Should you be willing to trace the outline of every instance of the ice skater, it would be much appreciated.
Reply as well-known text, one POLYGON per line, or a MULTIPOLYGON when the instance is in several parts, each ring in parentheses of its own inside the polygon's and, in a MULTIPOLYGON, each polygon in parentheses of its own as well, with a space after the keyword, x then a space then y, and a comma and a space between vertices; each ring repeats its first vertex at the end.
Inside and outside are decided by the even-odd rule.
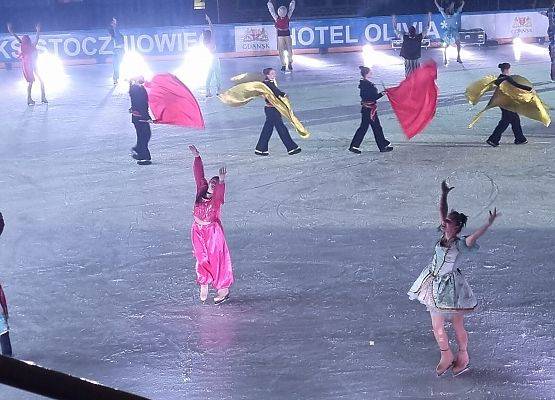
POLYGON ((209 284, 218 291, 213 303, 219 304, 229 299, 230 293, 229 289, 234 281, 230 255, 220 218, 221 207, 224 202, 226 167, 219 168, 219 175, 212 177, 208 182, 205 178, 203 164, 200 154, 195 146, 190 144, 189 148, 194 157, 193 169, 196 186, 196 198, 193 212, 194 220, 191 230, 191 235, 194 255, 196 259, 196 281, 200 286, 200 300, 204 303, 208 296, 209 284))
POLYGON ((540 13, 548 18, 548 30, 547 32, 549 40, 549 53, 551 62, 551 66, 550 77, 552 81, 555 81, 555 0, 552 0, 552 5, 545 11, 543 11, 540 13))
POLYGON ((414 26, 410 26, 407 34, 404 30, 399 31, 395 14, 392 17, 392 22, 395 34, 399 38, 403 37, 403 42, 401 47, 400 56, 404 59, 405 69, 405 75, 406 77, 420 66, 421 51, 423 38, 429 34, 431 24, 432 14, 428 12, 428 21, 427 25, 423 30, 423 31, 417 34, 416 28, 414 26))
POLYGON ((475 251, 479 248, 477 241, 488 229, 499 215, 496 210, 490 211, 487 223, 469 236, 458 237, 467 220, 467 216, 454 210, 448 212, 447 195, 453 189, 443 181, 441 185, 440 213, 442 236, 440 240, 436 243, 434 255, 429 265, 425 267, 408 292, 410 299, 419 301, 426 306, 430 314, 434 336, 440 349, 440 360, 436 368, 436 372, 439 377, 451 368, 454 375, 459 375, 469 368, 468 341, 468 335, 464 327, 464 315, 473 311, 477 305, 477 301, 469 285, 461 271, 463 257, 475 251), (452 352, 445 326, 446 319, 451 321, 455 331, 455 335, 458 346, 458 352, 455 358, 452 352))
POLYGON ((120 75, 120 69, 124 54, 125 50, 124 49, 124 36, 120 32, 118 26, 117 19, 113 17, 108 31, 110 35, 113 46, 113 55, 112 59, 113 69, 113 84, 117 86, 120 75))
POLYGON ((295 0, 291 1, 288 8, 284 6, 280 6, 276 12, 272 0, 269 0, 267 4, 270 13, 275 22, 275 27, 277 31, 277 47, 280 59, 282 64, 281 71, 284 72, 293 70, 293 56, 292 41, 290 27, 290 22, 295 6, 295 0))
MULTIPOLYGON (((268 148, 270 139, 274 128, 276 129, 281 139, 287 150, 289 155, 293 155, 301 152, 301 148, 294 142, 287 128, 284 123, 280 112, 265 98, 265 111, 266 119, 255 150, 255 154, 261 156, 268 156, 269 154, 268 148)), ((266 68, 262 71, 265 77, 263 82, 273 93, 278 98, 287 96, 286 94, 277 87, 275 79, 276 79, 276 71, 272 68, 266 68)))
POLYGON ((354 136, 349 147, 349 151, 357 154, 361 154, 360 147, 369 127, 371 127, 378 147, 381 152, 391 152, 393 148, 388 140, 384 138, 383 130, 377 112, 377 105, 376 101, 384 95, 384 92, 379 92, 373 83, 368 79, 372 76, 370 68, 363 66, 359 67, 362 78, 359 83, 361 102, 361 110, 362 118, 361 123, 354 136))
POLYGON ((136 131, 137 140, 136 144, 132 149, 133 152, 132 157, 136 160, 138 165, 147 165, 151 164, 151 155, 148 146, 151 136, 151 130, 149 122, 153 121, 149 113, 148 94, 144 86, 145 81, 144 77, 140 76, 130 80, 130 86, 129 93, 131 104, 129 111, 132 115, 132 122, 136 131))
MULTIPOLYGON (((511 125, 514 135, 514 143, 518 145, 527 143, 527 140, 523 133, 520 120, 520 117, 518 113, 501 108, 502 113, 502 117, 498 124, 491 135, 486 141, 486 143, 493 147, 499 146, 500 139, 504 131, 511 125)), ((494 84, 499 87, 502 83, 506 81, 517 88, 528 91, 532 91, 534 88, 517 83, 510 75, 510 71, 511 65, 508 63, 502 63, 497 66, 500 68, 501 72, 494 84)))
MULTIPOLYGON (((9 335, 9 331, 8 318, 9 317, 7 303, 5 295, 2 287, 0 284, 0 302, 2 309, 2 315, 0 315, 0 344, 2 355, 12 357, 12 350, 11 343, 9 335)), ((5 226, 5 224, 2 213, 0 213, 0 236, 1 236, 5 226)))
POLYGON ((216 87, 216 94, 219 95, 221 91, 221 64, 216 52, 216 47, 215 36, 213 26, 210 18, 208 15, 204 15, 209 26, 209 28, 203 32, 203 43, 206 49, 210 52, 211 56, 211 61, 206 80, 206 97, 212 97, 211 87, 214 80, 216 87))
POLYGON ((462 63, 460 55, 461 48, 460 35, 459 30, 461 26, 461 15, 465 2, 462 0, 460 6, 455 9, 455 1, 451 1, 446 8, 441 7, 436 0, 434 0, 436 6, 443 17, 445 26, 443 38, 442 38, 444 45, 444 65, 448 64, 447 55, 447 51, 449 46, 454 43, 457 49, 457 62, 462 63))
POLYGON ((34 43, 28 35, 24 35, 20 37, 15 33, 14 34, 12 26, 9 22, 7 25, 8 32, 13 35, 20 44, 20 53, 19 58, 21 59, 23 72, 25 78, 28 83, 27 92, 27 102, 29 106, 35 105, 35 101, 32 98, 32 87, 36 77, 39 82, 41 90, 41 103, 48 104, 45 93, 45 87, 42 79, 38 71, 37 64, 37 58, 38 54, 36 46, 37 46, 40 36, 40 24, 36 24, 36 35, 34 43))

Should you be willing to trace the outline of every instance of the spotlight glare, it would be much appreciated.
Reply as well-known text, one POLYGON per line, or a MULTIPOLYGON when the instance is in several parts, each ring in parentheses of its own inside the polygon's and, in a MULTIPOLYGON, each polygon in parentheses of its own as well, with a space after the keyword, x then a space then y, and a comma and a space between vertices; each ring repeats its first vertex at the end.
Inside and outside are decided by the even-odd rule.
POLYGON ((211 68, 214 58, 211 52, 201 43, 192 47, 185 53, 183 64, 175 71, 175 75, 190 88, 199 88, 205 85, 209 69, 211 68))
POLYGON ((316 58, 303 55, 295 55, 294 58, 294 62, 299 64, 305 66, 312 68, 324 68, 329 66, 329 64, 321 60, 316 58))
POLYGON ((60 58, 53 54, 45 51, 40 53, 37 57, 37 70, 46 87, 47 95, 50 93, 62 91, 66 86, 68 82, 67 76, 65 73, 63 63, 60 58))
POLYGON ((129 80, 132 78, 139 76, 143 76, 146 80, 150 80, 153 76, 153 74, 148 65, 144 59, 142 55, 135 51, 126 51, 123 57, 120 68, 120 77, 124 80, 129 80))
POLYGON ((367 44, 362 47, 362 52, 363 62, 365 66, 370 67, 377 65, 384 66, 389 66, 397 64, 402 64, 399 58, 390 54, 385 51, 377 51, 369 44, 367 44))

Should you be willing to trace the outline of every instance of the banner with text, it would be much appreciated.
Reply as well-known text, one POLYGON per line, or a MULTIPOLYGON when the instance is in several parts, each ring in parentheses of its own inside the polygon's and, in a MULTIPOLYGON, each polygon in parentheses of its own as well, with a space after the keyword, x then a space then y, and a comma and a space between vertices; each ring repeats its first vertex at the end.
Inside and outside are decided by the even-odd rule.
MULTIPOLYGON (((386 45, 395 37, 391 16, 377 16, 379 17, 305 20, 293 21, 291 25, 293 44, 295 48, 324 48, 358 46, 366 44, 386 45)), ((200 44, 204 27, 200 26, 170 27, 139 29, 121 29, 127 50, 136 51, 150 57, 181 57, 190 47, 200 44)), ((462 14, 462 29, 480 28, 484 29, 489 39, 502 39, 540 37, 546 36, 548 24, 547 18, 533 10, 506 13, 462 14)), ((38 44, 39 51, 48 51, 66 60, 90 60, 102 63, 113 54, 113 47, 107 30, 93 30, 42 34, 38 44)), ((214 27, 214 35, 217 45, 217 52, 224 53, 253 54, 276 49, 276 30, 272 24, 243 24, 241 25, 218 25, 214 27)), ((19 51, 19 42, 14 38, 4 34, 0 39, 0 62, 17 62, 19 51)), ((407 32, 409 25, 415 25, 420 32, 427 24, 427 15, 398 15, 398 30, 407 32)), ((440 41, 445 25, 440 14, 433 14, 428 37, 433 41, 440 41)))

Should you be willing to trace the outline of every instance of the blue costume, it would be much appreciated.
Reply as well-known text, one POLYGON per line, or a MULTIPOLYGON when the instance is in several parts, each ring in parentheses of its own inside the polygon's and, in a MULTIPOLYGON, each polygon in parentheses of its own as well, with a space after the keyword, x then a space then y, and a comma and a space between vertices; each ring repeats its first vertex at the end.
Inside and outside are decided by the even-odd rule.
POLYGON ((444 8, 438 6, 438 8, 444 19, 442 26, 444 30, 442 38, 443 42, 448 45, 456 43, 460 41, 460 36, 459 32, 461 25, 461 15, 464 3, 461 6, 455 10, 453 14, 447 14, 444 8))

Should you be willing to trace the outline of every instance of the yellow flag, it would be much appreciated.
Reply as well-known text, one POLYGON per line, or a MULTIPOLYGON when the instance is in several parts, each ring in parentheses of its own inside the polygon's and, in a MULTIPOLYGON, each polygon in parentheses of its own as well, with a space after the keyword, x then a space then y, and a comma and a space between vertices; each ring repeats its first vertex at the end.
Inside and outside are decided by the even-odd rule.
MULTIPOLYGON (((498 107, 511 111, 537 121, 543 123, 546 127, 550 125, 551 119, 549 113, 550 107, 543 102, 534 90, 528 91, 518 88, 505 80, 495 91, 487 106, 474 117, 469 125, 469 129, 476 123, 484 112, 491 108, 498 107)), ((476 104, 481 96, 487 91, 492 89, 493 82, 490 75, 472 84, 467 88, 466 97, 472 104, 476 104)), ((514 75, 510 77, 516 82, 520 84, 532 87, 532 83, 527 79, 521 76, 514 75)))
POLYGON ((289 120, 295 128, 299 135, 304 138, 308 138, 311 134, 303 125, 295 115, 292 110, 291 104, 288 98, 275 96, 271 89, 262 82, 258 81, 248 81, 250 82, 241 83, 231 88, 218 96, 222 102, 230 106, 235 107, 243 106, 252 100, 257 97, 264 97, 279 111, 281 115, 289 120))

